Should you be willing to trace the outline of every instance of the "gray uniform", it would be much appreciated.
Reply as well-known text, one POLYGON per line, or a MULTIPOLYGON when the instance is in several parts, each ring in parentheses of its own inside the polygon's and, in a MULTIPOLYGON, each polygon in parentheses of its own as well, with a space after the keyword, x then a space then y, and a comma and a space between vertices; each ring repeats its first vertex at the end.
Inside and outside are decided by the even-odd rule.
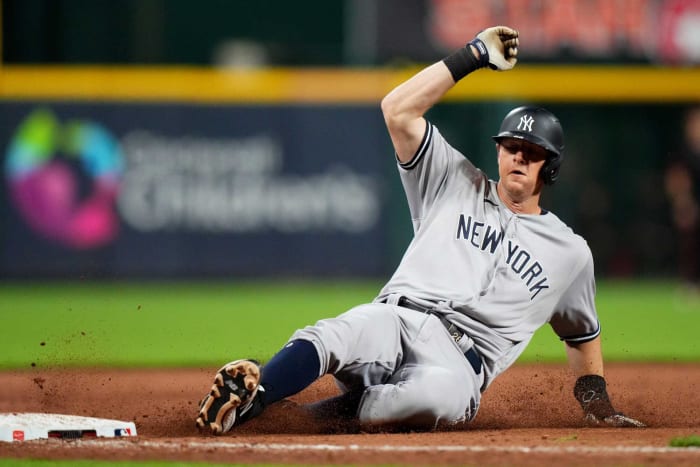
POLYGON ((434 126, 428 122, 423 142, 412 160, 398 167, 407 197, 415 235, 395 273, 372 304, 361 305, 335 318, 324 320, 295 333, 291 339, 307 339, 314 343, 321 359, 321 373, 333 373, 344 388, 367 387, 359 409, 360 421, 368 423, 403 422, 420 424, 469 420, 475 416, 483 390, 520 355, 538 328, 548 322, 561 339, 571 342, 583 342, 595 338, 600 332, 594 301, 595 285, 592 255, 584 239, 577 235, 551 212, 535 215, 515 214, 502 203, 497 194, 496 185, 460 153, 450 146, 434 126), (477 374, 463 354, 473 345, 483 361, 484 370, 477 374), (433 309, 430 315, 396 305, 401 296, 433 309), (458 343, 453 340, 437 314, 441 315, 466 333, 458 343))

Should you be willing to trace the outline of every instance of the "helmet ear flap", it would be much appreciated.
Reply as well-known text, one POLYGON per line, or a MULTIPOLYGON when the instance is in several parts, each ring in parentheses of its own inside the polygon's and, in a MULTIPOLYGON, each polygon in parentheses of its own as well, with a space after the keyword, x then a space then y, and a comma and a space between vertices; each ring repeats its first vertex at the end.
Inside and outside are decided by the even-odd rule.
POLYGON ((559 177, 559 172, 561 164, 561 156, 555 155, 551 155, 542 167, 541 172, 541 176, 543 180, 546 185, 553 185, 559 177))

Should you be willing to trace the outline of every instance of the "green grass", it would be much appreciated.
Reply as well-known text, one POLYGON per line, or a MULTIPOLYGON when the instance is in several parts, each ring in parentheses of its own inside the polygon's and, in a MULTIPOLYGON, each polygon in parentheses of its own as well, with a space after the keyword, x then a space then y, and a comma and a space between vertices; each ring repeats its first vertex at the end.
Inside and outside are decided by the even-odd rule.
MULTIPOLYGON (((700 327, 700 293, 687 291, 672 281, 601 281, 598 285, 596 305, 601 323, 603 352, 607 361, 662 361, 695 362, 700 361, 700 341, 697 336, 697 332, 700 327)), ((524 360, 547 361, 556 359, 551 342, 556 337, 549 327, 545 326, 537 332, 524 356, 524 360)), ((563 354, 563 343, 556 353, 563 354)))
POLYGON ((670 440, 669 446, 674 447, 700 447, 700 435, 690 435, 683 437, 677 437, 670 440))
MULTIPOLYGON (((284 343, 294 330, 322 318, 336 315, 357 304, 370 301, 382 285, 379 281, 272 282, 205 282, 135 283, 81 281, 66 283, 0 283, 0 368, 16 368, 70 366, 212 366, 232 358, 245 356, 265 361, 284 343)), ((603 329, 603 344, 606 361, 700 361, 700 346, 696 335, 700 325, 700 297, 679 293, 677 285, 671 282, 620 282, 604 281, 599 284, 597 303, 603 329)), ((535 336, 519 362, 564 361, 563 345, 546 325, 535 336)))
POLYGON ((646 359, 700 361, 700 343, 697 337, 697 332, 700 327, 700 296, 696 293, 690 294, 674 284, 662 283, 644 283, 640 285, 632 283, 603 286, 601 293, 606 307, 601 313, 602 319, 610 322, 610 338, 615 340, 620 344, 611 349, 615 358, 624 360, 628 353, 635 359, 646 359), (621 317, 623 322, 616 318, 617 310, 625 310, 621 317))
POLYGON ((1 367, 7 368, 56 365, 75 366, 98 365, 123 366, 192 366, 218 364, 223 360, 244 356, 265 360, 284 343, 295 329, 314 322, 321 317, 334 315, 360 302, 372 300, 378 286, 364 282, 291 283, 287 282, 205 283, 80 283, 5 284, 0 287, 0 340, 3 344, 1 367))

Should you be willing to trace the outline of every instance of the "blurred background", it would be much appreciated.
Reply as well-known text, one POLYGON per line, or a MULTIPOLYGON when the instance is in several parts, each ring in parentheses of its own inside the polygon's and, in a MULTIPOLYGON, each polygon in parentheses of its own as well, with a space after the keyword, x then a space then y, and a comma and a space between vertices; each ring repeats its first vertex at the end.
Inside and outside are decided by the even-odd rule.
POLYGON ((478 71, 427 114, 449 140, 494 179, 497 175, 492 136, 509 108, 526 103, 546 106, 559 116, 566 133, 565 160, 559 182, 545 193, 544 204, 589 241, 600 277, 679 277, 690 284, 697 281, 700 151, 700 49, 700 0, 308 0, 303 2, 210 0, 1 0, 0 137, 3 176, 0 180, 0 279, 81 278, 389 277, 413 233, 379 106, 382 97, 410 74, 461 46, 487 25, 508 24, 521 32, 520 63, 508 74, 478 71))

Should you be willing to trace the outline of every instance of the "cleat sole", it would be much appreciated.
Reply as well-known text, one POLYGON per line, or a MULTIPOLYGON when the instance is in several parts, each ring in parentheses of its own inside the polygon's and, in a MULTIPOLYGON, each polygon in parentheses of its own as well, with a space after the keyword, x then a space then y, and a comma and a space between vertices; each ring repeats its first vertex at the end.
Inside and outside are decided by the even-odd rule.
MULTIPOLYGON (((260 382, 260 369, 255 363, 245 360, 241 360, 225 365, 216 374, 210 392, 201 403, 199 412, 195 422, 197 427, 202 431, 208 430, 216 436, 224 432, 223 420, 231 410, 235 410, 255 395, 260 382)), ((232 420, 226 421, 231 426, 235 425, 235 411, 232 420)))

